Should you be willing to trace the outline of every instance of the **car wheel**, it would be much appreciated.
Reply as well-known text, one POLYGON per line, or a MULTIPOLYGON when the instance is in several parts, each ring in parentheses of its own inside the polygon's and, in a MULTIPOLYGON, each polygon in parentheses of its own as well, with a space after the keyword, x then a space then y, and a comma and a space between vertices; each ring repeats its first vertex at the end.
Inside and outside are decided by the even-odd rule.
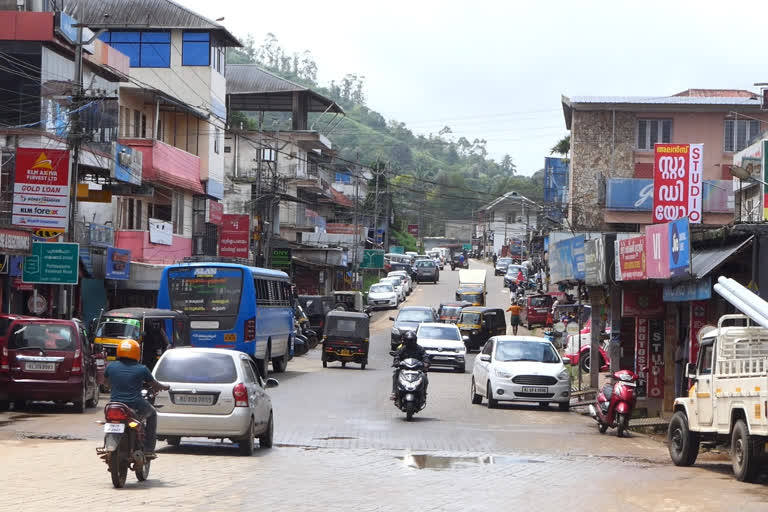
POLYGON ((493 397, 492 387, 490 381, 488 381, 486 386, 487 386, 486 390, 487 394, 487 405, 488 409, 494 409, 498 407, 498 401, 495 399, 493 397))
POLYGON ((590 355, 589 351, 586 351, 580 358, 580 364, 581 370, 585 373, 589 373, 590 371, 590 355))
POLYGON ((251 418, 250 421, 249 426, 244 436, 238 441, 239 449, 240 454, 244 456, 252 456, 254 453, 255 425, 253 418, 251 418))
POLYGON ((481 395, 477 393, 474 377, 473 377, 471 381, 470 396, 471 394, 471 403, 475 405, 481 404, 482 402, 482 397, 481 395))
POLYGON ((81 395, 79 400, 73 402, 74 410, 77 413, 84 413, 86 409, 86 400, 87 402, 86 393, 86 389, 85 386, 81 392, 81 395))
POLYGON ((175 447, 179 446, 181 441, 181 437, 179 436, 170 436, 166 438, 166 443, 171 446, 175 447))
POLYGON ((93 390, 92 397, 86 402, 86 406, 94 408, 98 406, 99 401, 100 397, 98 385, 94 385, 93 390))
POLYGON ((676 411, 670 421, 667 434, 668 446, 670 457, 675 465, 680 466, 689 466, 695 463, 699 449, 699 438, 698 433, 690 432, 686 415, 681 411, 676 411))
POLYGON ((255 360, 256 365, 262 379, 266 381, 268 377, 269 373, 269 364, 271 356, 271 346, 272 345, 268 344, 266 349, 265 358, 260 360, 258 359, 255 360))
POLYGON ((759 463, 758 448, 762 446, 758 437, 749 435, 748 429, 743 419, 738 419, 734 425, 731 442, 731 456, 733 469, 736 479, 743 482, 750 482, 754 477, 759 463))
POLYGON ((270 413, 266 431, 259 437, 259 444, 262 449, 268 448, 272 448, 273 444, 274 426, 273 418, 273 414, 270 410, 270 413))

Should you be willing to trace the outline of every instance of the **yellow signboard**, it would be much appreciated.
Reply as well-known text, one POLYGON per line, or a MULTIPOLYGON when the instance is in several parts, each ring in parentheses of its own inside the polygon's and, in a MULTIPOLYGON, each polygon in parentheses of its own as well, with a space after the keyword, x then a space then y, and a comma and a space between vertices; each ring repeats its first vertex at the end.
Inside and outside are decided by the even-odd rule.
POLYGON ((77 201, 90 202, 111 203, 112 197, 111 191, 107 190, 93 190, 89 189, 88 184, 77 184, 77 201))

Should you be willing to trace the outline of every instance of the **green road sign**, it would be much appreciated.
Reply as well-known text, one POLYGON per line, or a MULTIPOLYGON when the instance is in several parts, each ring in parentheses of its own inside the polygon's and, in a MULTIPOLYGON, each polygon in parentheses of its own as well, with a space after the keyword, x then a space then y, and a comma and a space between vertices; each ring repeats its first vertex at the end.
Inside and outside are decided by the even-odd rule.
POLYGON ((399 254, 403 254, 405 253, 404 248, 403 246, 390 246, 390 252, 393 253, 399 254))
POLYGON ((79 243, 45 243, 33 242, 32 255, 24 258, 22 280, 25 283, 48 284, 61 284, 74 285, 78 283, 79 269, 79 243))
POLYGON ((363 260, 360 265, 360 269, 382 269, 384 266, 384 250, 364 250, 363 260))
POLYGON ((462 249, 465 250, 472 250, 472 244, 463 244, 462 249))

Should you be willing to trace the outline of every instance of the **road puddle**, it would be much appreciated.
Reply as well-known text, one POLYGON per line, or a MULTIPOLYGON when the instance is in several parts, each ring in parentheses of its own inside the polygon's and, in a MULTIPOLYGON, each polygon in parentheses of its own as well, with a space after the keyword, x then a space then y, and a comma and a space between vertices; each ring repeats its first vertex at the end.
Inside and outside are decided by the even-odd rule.
POLYGON ((418 469, 433 469, 438 470, 447 469, 466 468, 481 465, 507 465, 537 463, 543 463, 543 460, 539 460, 519 457, 488 455, 476 457, 460 457, 440 456, 420 454, 402 456, 396 458, 403 461, 404 466, 418 469))

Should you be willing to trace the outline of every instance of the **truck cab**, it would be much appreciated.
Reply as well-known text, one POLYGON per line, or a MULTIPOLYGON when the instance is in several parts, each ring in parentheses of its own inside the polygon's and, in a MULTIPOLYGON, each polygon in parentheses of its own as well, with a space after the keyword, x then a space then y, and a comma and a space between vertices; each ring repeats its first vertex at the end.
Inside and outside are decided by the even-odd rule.
POLYGON ((686 366, 686 377, 693 382, 687 397, 677 398, 674 403, 674 414, 670 421, 668 435, 670 457, 676 466, 688 466, 695 463, 700 447, 729 447, 735 477, 741 481, 751 481, 762 466, 768 462, 766 448, 768 440, 768 329, 754 324, 746 315, 731 314, 720 317, 717 327, 701 333, 697 361, 686 366))

